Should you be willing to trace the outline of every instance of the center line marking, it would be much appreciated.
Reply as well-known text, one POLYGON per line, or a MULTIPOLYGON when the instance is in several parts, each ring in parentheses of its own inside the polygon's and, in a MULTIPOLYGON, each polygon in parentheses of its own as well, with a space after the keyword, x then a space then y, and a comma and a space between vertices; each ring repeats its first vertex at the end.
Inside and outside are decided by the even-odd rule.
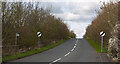
POLYGON ((75 42, 78 43, 78 40, 75 42))
POLYGON ((69 51, 66 55, 65 53, 65 56, 69 55, 70 53, 69 51))
POLYGON ((76 43, 75 46, 77 45, 76 43))
POLYGON ((57 59, 51 63, 50 64, 54 63, 62 59, 60 58, 57 59))
MULTIPOLYGON (((50 64, 54 63, 62 59, 63 58, 59 58, 55 60, 52 62, 48 64, 50 64)), ((72 50, 70 51, 72 51, 76 48, 78 41, 77 39, 76 42, 72 50)), ((63 56, 67 56, 71 53, 69 51, 68 53, 63 56)))
POLYGON ((74 48, 76 47, 75 45, 74 48))
POLYGON ((71 51, 73 51, 75 49, 73 48, 71 51))

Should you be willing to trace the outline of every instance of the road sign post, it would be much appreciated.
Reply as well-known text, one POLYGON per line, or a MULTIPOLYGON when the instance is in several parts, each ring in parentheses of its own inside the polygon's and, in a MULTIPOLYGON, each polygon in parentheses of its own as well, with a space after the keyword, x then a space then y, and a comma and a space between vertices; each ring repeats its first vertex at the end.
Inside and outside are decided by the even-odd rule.
POLYGON ((103 52, 103 36, 101 36, 101 52, 103 52))
POLYGON ((43 34, 41 32, 37 32, 38 40, 38 46, 40 49, 40 36, 43 34))
POLYGON ((20 34, 16 33, 15 44, 16 47, 17 45, 17 40, 18 42, 17 38, 19 35, 20 34))
POLYGON ((38 37, 38 47, 40 47, 40 37, 38 37))
POLYGON ((101 31, 103 32, 100 32, 101 40, 101 52, 103 52, 103 37, 105 36, 105 32, 101 31))

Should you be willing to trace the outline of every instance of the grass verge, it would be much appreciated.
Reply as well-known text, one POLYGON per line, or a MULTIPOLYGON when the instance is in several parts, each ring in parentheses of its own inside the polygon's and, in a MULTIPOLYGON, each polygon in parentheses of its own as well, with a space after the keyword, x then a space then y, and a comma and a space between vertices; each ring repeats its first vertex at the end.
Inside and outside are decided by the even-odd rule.
POLYGON ((26 52, 13 55, 5 56, 2 57, 2 62, 5 62, 11 60, 20 58, 24 57, 38 53, 42 52, 43 51, 47 50, 56 46, 66 41, 67 40, 61 40, 58 42, 44 47, 42 47, 39 49, 28 51, 26 52))
POLYGON ((88 41, 93 48, 99 53, 106 53, 107 51, 107 49, 103 47, 103 52, 101 52, 101 45, 97 43, 96 43, 92 40, 90 38, 86 38, 87 41, 88 39, 88 41))

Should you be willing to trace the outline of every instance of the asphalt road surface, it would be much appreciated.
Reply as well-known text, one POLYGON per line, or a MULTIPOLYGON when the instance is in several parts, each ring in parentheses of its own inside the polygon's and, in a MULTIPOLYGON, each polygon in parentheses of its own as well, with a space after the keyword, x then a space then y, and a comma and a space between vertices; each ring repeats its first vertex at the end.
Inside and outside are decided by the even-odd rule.
POLYGON ((97 53, 91 46, 88 42, 87 40, 83 39, 71 39, 62 44, 51 49, 44 52, 33 55, 23 58, 12 61, 13 62, 48 62, 52 63, 59 62, 100 62, 100 59, 98 54, 97 53))

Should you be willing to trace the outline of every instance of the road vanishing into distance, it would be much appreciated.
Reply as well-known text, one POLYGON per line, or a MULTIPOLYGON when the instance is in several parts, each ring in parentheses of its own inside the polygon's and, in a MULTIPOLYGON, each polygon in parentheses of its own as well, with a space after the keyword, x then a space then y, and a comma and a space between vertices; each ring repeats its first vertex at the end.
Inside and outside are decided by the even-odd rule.
POLYGON ((57 62, 100 62, 100 58, 96 51, 91 46, 88 42, 87 40, 83 39, 77 39, 73 38, 73 39, 68 40, 64 43, 60 44, 60 45, 48 50, 41 53, 40 53, 33 55, 23 58, 12 61, 13 62, 50 62, 50 64, 57 62))

